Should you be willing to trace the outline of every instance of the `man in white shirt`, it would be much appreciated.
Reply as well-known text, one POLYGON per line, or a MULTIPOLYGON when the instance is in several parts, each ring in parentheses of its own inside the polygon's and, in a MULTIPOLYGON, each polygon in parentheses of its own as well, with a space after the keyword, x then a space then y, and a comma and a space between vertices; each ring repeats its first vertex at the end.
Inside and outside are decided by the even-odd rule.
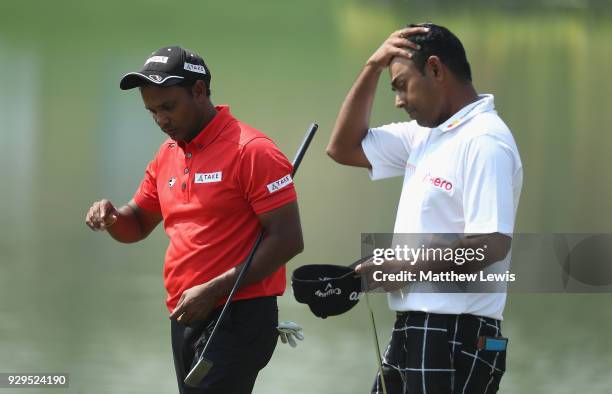
MULTIPOLYGON (((481 268, 486 272, 504 272, 509 269, 511 237, 522 184, 522 165, 512 133, 495 112, 493 95, 478 95, 472 84, 470 67, 460 40, 446 28, 429 23, 409 26, 393 33, 369 59, 349 92, 340 110, 327 150, 328 155, 341 164, 367 168, 373 180, 396 176, 405 176, 393 233, 451 233, 461 235, 451 248, 487 249, 481 268), (405 109, 414 121, 369 128, 369 119, 379 78, 385 68, 389 69, 396 107, 405 109)), ((475 394, 496 392, 505 369, 505 340, 501 335, 500 323, 506 298, 505 285, 501 292, 435 293, 429 283, 420 282, 389 293, 389 307, 397 312, 395 328, 384 358, 382 371, 388 393, 462 393, 475 394)), ((421 261, 419 270, 470 272, 467 264, 421 261)), ((382 379, 378 375, 371 393, 382 393, 382 379)), ((366 275, 373 266, 371 262, 358 266, 357 271, 366 275)), ((400 262, 402 269, 414 267, 400 262)))

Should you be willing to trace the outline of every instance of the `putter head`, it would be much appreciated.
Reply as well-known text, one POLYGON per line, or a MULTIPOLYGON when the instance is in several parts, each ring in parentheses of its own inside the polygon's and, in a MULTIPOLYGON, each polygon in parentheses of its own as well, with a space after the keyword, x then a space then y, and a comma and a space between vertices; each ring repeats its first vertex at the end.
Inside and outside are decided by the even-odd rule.
POLYGON ((190 387, 197 387, 205 376, 206 376, 214 364, 209 360, 203 357, 200 358, 200 359, 188 374, 183 382, 190 387))

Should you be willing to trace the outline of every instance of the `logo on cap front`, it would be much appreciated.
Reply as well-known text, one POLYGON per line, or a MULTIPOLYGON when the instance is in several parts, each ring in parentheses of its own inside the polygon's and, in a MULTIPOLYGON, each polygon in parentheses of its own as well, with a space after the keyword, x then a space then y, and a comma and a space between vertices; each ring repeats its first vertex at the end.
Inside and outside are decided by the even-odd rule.
POLYGON ((149 79, 155 82, 161 82, 163 78, 161 76, 154 74, 153 75, 149 75, 149 79))
POLYGON ((168 57, 166 56, 152 56, 145 61, 145 65, 152 62, 163 63, 167 63, 168 59, 168 57))
POLYGON ((341 295, 343 291, 339 288, 334 288, 331 283, 328 283, 324 289, 323 291, 319 290, 318 290, 314 293, 317 297, 321 298, 325 298, 329 296, 336 295, 341 295))

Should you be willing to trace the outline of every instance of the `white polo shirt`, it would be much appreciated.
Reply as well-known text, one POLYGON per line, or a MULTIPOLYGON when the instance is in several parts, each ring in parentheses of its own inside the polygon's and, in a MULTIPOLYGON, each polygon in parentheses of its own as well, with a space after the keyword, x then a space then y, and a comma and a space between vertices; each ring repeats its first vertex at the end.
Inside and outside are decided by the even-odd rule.
MULTIPOLYGON (((415 121, 391 124, 370 129, 362 142, 362 147, 372 167, 370 177, 374 180, 403 175, 404 180, 395 223, 394 233, 501 233, 512 235, 522 184, 522 165, 514 139, 510 131, 494 110, 494 99, 492 95, 481 95, 479 100, 466 106, 441 125, 432 129, 419 126, 415 121)), ((445 314, 470 314, 501 319, 506 299, 506 293, 432 293, 428 283, 416 283, 389 295, 389 306, 394 311, 420 311, 445 314)), ((510 252, 505 259, 489 266, 484 272, 504 272, 510 266, 510 252)))

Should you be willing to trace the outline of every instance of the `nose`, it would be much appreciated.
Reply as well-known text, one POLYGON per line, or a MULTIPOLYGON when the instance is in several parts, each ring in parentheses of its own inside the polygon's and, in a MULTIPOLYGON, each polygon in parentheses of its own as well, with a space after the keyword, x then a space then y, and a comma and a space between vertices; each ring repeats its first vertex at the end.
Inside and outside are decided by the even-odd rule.
POLYGON ((405 106, 405 101, 400 95, 396 94, 395 97, 395 107, 397 108, 401 108, 405 106))
POLYGON ((170 122, 170 118, 159 113, 154 115, 155 120, 159 127, 163 129, 168 127, 170 122))

